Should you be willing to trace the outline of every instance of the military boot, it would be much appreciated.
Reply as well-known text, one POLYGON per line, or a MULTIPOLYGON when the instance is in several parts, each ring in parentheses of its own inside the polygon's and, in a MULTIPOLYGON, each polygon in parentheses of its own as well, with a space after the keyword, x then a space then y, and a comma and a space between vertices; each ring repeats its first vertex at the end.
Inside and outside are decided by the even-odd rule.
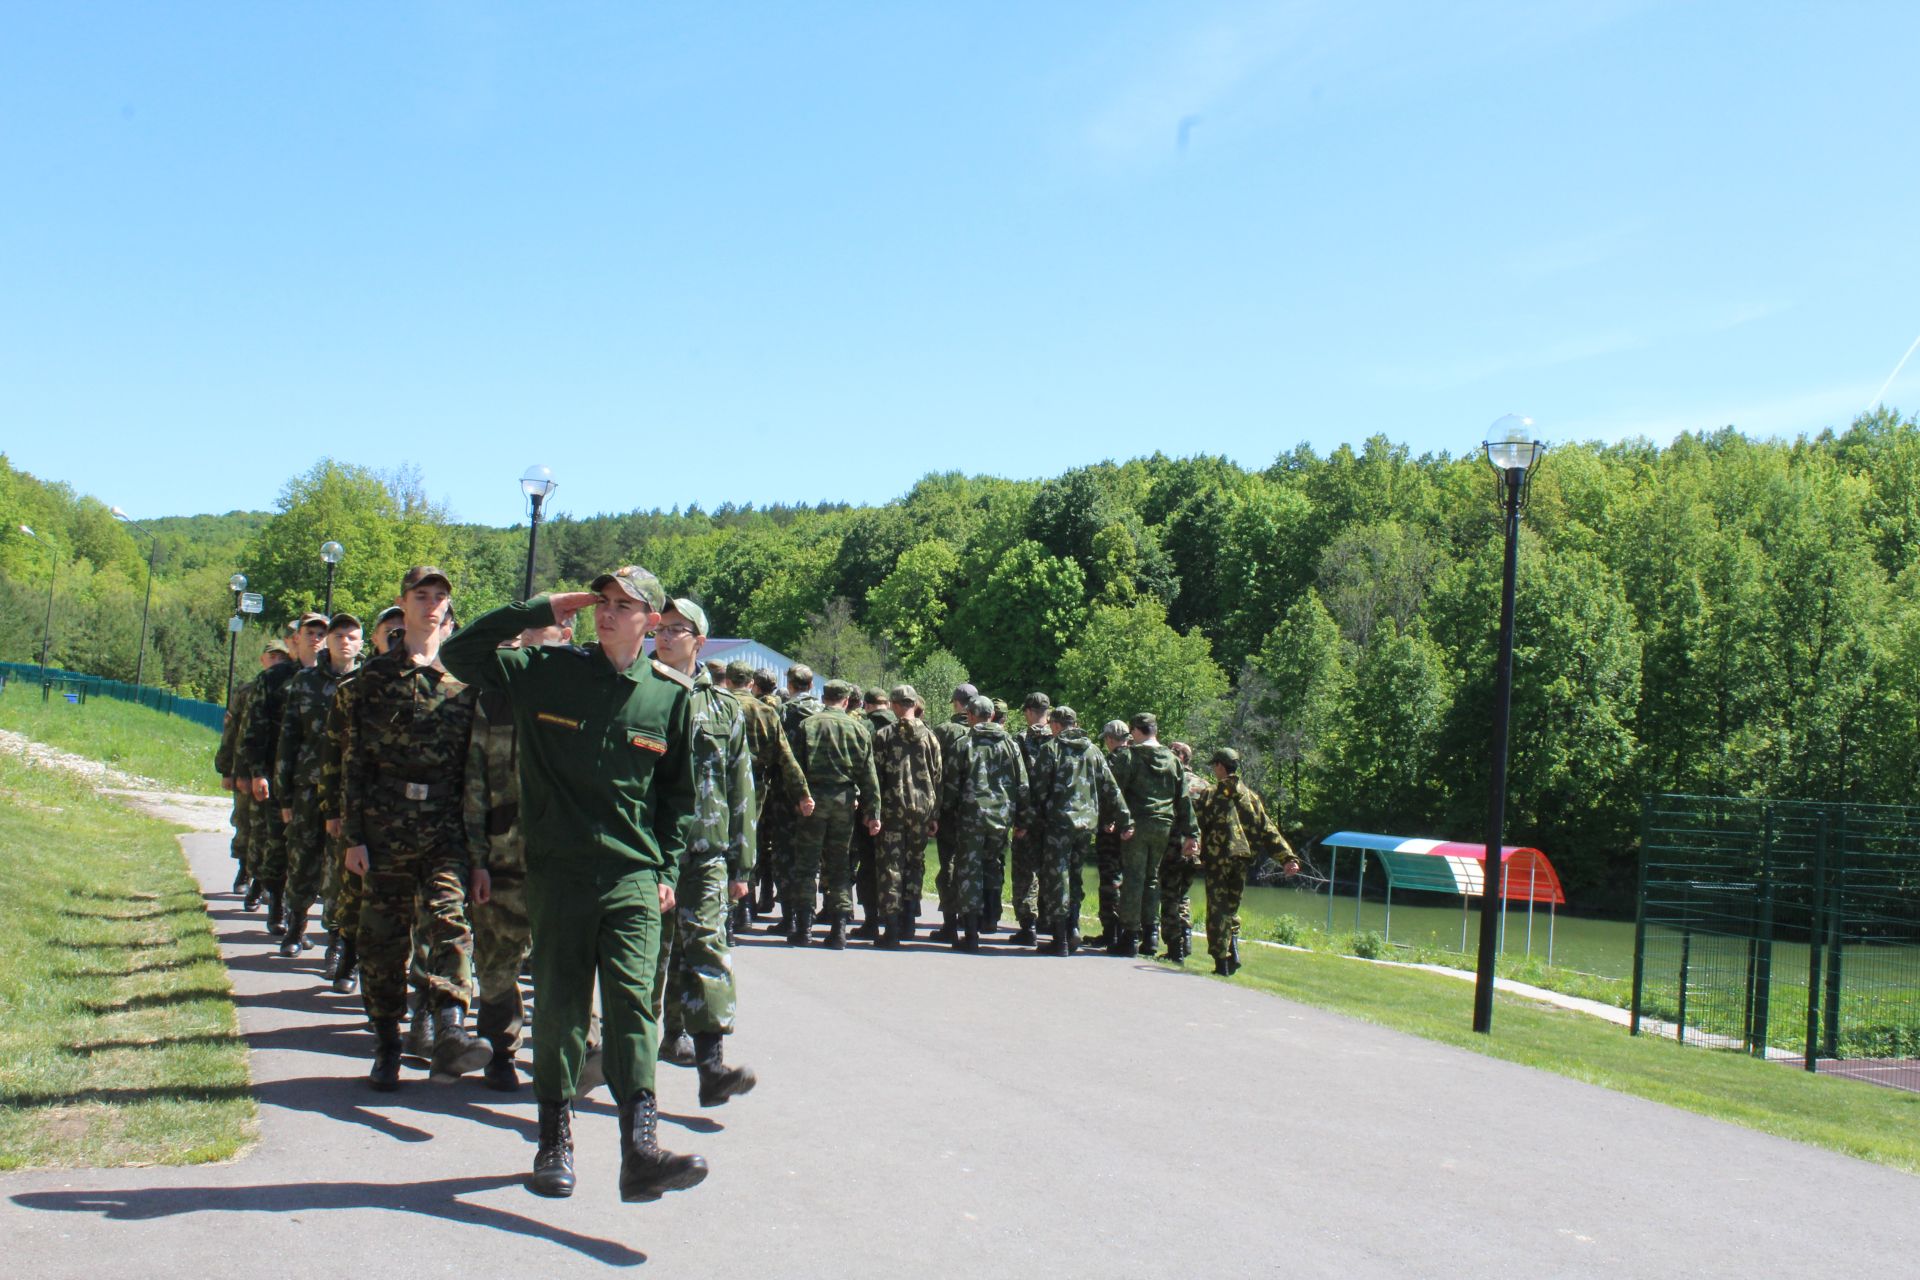
POLYGON ((409 1000, 410 1017, 408 1030, 403 1043, 403 1055, 423 1062, 432 1056, 433 1040, 430 1016, 426 1007, 425 993, 415 989, 409 1000))
POLYGON ((278 887, 269 887, 267 891, 268 899, 268 911, 265 926, 268 936, 279 937, 284 934, 284 911, 283 890, 278 887))
POLYGON ((332 972, 332 990, 337 993, 346 994, 352 991, 354 983, 354 973, 357 966, 357 943, 355 937, 349 936, 343 939, 336 964, 332 972))
POLYGON ((681 1067, 691 1067, 697 1064, 695 1039, 687 1033, 682 1031, 673 1036, 663 1036, 657 1054, 658 1061, 681 1067))
POLYGON ((456 1003, 449 1003, 434 1011, 432 1018, 433 1046, 431 1056, 432 1075, 435 1080, 444 1083, 486 1066, 493 1055, 492 1046, 472 1036, 464 1026, 464 1010, 456 1003))
POLYGON ((679 1155, 662 1150, 657 1143, 658 1114, 655 1094, 644 1090, 636 1097, 619 1105, 619 1120, 622 1160, 619 1178, 620 1195, 623 1202, 650 1201, 669 1191, 691 1188, 705 1179, 709 1170, 706 1162, 698 1155, 679 1155))
POLYGON ((1010 939, 1013 946, 1035 946, 1038 942, 1038 936, 1034 923, 1030 921, 1024 921, 1010 939))
POLYGON ((832 922, 825 943, 826 948, 832 950, 844 950, 847 944, 848 936, 847 923, 844 916, 836 916, 832 922))
POLYGON ((898 913, 895 920, 898 940, 903 942, 912 940, 915 936, 917 928, 917 915, 910 907, 898 913))
POLYGON ((1120 932, 1117 945, 1115 949, 1115 954, 1122 958, 1137 958, 1139 954, 1139 941, 1137 933, 1129 928, 1120 932))
POLYGON ((1070 954, 1069 929, 1064 919, 1048 920, 1049 932, 1049 939, 1039 945, 1043 954, 1064 957, 1070 954))
POLYGON ((342 943, 340 931, 336 930, 327 930, 328 939, 323 958, 323 970, 330 978, 336 968, 342 943))
POLYGON ((244 864, 240 864, 237 869, 231 892, 239 893, 248 887, 250 878, 245 868, 244 864))
POLYGON ((703 1107, 718 1107, 733 1097, 749 1093, 757 1083, 757 1075, 750 1067, 726 1065, 723 1060, 723 1034, 704 1032, 693 1036, 694 1059, 699 1075, 699 1105, 703 1107))
POLYGON ((373 1024, 376 1040, 372 1066, 368 1078, 369 1085, 376 1091, 391 1092, 398 1089, 400 1081, 401 1040, 397 1018, 374 1019, 373 1024))
POLYGON ((279 948, 279 954, 284 957, 294 957, 302 953, 306 948, 305 932, 307 924, 307 913, 303 911, 295 912, 289 910, 285 923, 285 932, 279 948))
POLYGON ((520 1081, 514 1060, 515 1054, 510 1040, 497 1040, 491 1043, 491 1056, 483 1069, 483 1083, 490 1089, 500 1092, 517 1092, 520 1087, 520 1081))
POLYGON ((1140 955, 1147 958, 1154 958, 1159 953, 1159 932, 1157 924, 1146 928, 1140 947, 1140 955))
POLYGON ((877 949, 899 949, 902 942, 902 925, 897 914, 885 923, 875 944, 877 949))
POLYGON ((571 1112, 570 1103, 539 1100, 538 1106, 539 1141, 528 1186, 533 1193, 551 1198, 564 1198, 572 1195, 576 1183, 573 1159, 573 1144, 570 1124, 571 1112))
POLYGON ((867 941, 876 941, 880 938, 881 924, 877 915, 869 911, 860 927, 852 932, 851 936, 856 939, 867 941))
POLYGON ((963 919, 963 930, 957 949, 971 953, 979 952, 981 945, 980 915, 970 912, 963 919))
POLYGON ((1214 974, 1221 976, 1230 976, 1231 972, 1228 957, 1224 955, 1216 955, 1214 959, 1214 974))
POLYGON ((258 906, 265 889, 259 880, 250 877, 245 897, 243 901, 243 909, 249 912, 254 911, 258 906))
POLYGON ((943 912, 943 923, 930 934, 931 941, 949 944, 956 944, 958 940, 955 917, 951 912, 943 912))
POLYGON ((1181 949, 1183 961, 1192 955, 1193 930, 1191 924, 1184 924, 1181 929, 1181 949))
POLYGON ((809 909, 800 908, 795 910, 792 914, 787 940, 790 945, 803 947, 809 944, 813 920, 813 912, 809 909))
POLYGON ((1237 935, 1229 939, 1228 948, 1228 976, 1238 972, 1241 967, 1241 961, 1239 956, 1237 935))

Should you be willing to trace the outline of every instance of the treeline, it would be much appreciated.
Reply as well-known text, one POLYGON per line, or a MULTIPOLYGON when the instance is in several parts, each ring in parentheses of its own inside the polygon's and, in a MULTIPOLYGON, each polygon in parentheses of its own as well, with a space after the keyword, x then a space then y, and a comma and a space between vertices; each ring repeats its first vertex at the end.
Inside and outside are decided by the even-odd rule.
MULTIPOLYGON (((1494 476, 1480 457, 1420 456, 1381 437, 1322 457, 1302 446, 1256 472, 1212 456, 1102 463, 1039 482, 934 474, 883 507, 693 508, 554 520, 541 529, 539 588, 581 584, 606 566, 638 561, 705 605, 717 635, 749 635, 832 673, 868 683, 905 676, 936 700, 961 677, 1010 700, 1042 688, 1094 721, 1147 709, 1198 745, 1233 744, 1292 831, 1316 836, 1337 827, 1473 838, 1483 830, 1500 551, 1494 476)), ((1792 443, 1754 441, 1732 430, 1648 442, 1557 447, 1539 468, 1525 515, 1518 616, 1509 838, 1548 849, 1579 906, 1619 905, 1631 893, 1639 795, 1659 789, 1907 803, 1920 786, 1920 426, 1884 411, 1792 443)), ((171 543, 189 521, 163 521, 161 565, 174 625, 195 633, 164 645, 166 677, 183 685, 202 671, 188 651, 224 640, 225 576, 237 566, 270 598, 274 618, 320 598, 319 542, 346 544, 335 603, 363 609, 386 601, 404 564, 435 559, 455 574, 463 614, 518 595, 527 532, 456 525, 421 496, 420 482, 326 462, 288 484, 278 515, 236 535, 250 517, 199 518, 229 563, 171 543)), ((75 608, 87 588, 115 619, 87 669, 132 656, 120 617, 144 567, 125 530, 72 496, 75 608)), ((45 578, 17 537, 0 548, 8 604, 0 644, 15 658, 38 640, 37 614, 20 613, 45 578)))

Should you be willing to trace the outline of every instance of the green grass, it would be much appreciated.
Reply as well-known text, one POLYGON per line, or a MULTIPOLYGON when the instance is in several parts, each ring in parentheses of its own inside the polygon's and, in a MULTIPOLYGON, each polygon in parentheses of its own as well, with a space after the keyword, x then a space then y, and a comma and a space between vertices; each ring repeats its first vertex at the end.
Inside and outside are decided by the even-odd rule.
POLYGON ((250 1139, 254 1125, 246 1053, 216 942, 170 826, 96 795, 74 778, 0 755, 0 1168, 192 1163, 231 1157, 250 1139))
POLYGON ((0 696, 0 727, 158 782, 170 790, 210 795, 221 793, 212 764, 220 735, 193 722, 144 707, 104 697, 94 697, 79 706, 57 699, 41 702, 39 689, 13 681, 0 696))

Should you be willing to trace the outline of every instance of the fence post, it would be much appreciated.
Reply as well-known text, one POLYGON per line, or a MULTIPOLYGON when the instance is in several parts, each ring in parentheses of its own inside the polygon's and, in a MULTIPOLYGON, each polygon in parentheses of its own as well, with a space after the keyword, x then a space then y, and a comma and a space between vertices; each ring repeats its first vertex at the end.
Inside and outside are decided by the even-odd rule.
POLYGON ((1805 1027, 1804 1070, 1817 1073, 1820 995, 1822 984, 1822 955, 1825 924, 1826 877, 1825 868, 1829 818, 1824 810, 1819 815, 1815 841, 1812 883, 1812 907, 1808 932, 1809 965, 1805 1027))
POLYGON ((1684 1032, 1686 1021, 1690 967, 1690 955, 1692 931, 1690 925, 1683 925, 1681 937, 1681 954, 1680 961, 1676 1037, 1677 1042, 1684 1043, 1684 1032))
POLYGON ((1639 1035, 1640 1029, 1644 974, 1647 901, 1647 870, 1653 797, 1643 794, 1641 832, 1636 899, 1636 914, 1629 1028, 1631 1035, 1639 1035))
POLYGON ((1837 815, 1837 828, 1830 840, 1833 869, 1833 887, 1826 905, 1830 952, 1825 983, 1826 1001, 1823 1046, 1826 1056, 1839 1057, 1838 1048, 1844 941, 1845 896, 1848 868, 1847 845, 1848 823, 1844 806, 1837 815))
POLYGON ((1771 951, 1773 937, 1774 859, 1776 825, 1774 806, 1768 805, 1764 817, 1760 892, 1754 938, 1750 942, 1748 1048, 1753 1056, 1766 1058, 1769 1031, 1771 951))

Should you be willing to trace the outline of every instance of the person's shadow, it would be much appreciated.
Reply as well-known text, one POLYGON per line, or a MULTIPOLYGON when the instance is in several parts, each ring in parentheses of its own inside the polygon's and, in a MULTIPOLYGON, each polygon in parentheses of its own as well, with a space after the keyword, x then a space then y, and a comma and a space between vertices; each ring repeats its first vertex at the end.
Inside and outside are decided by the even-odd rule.
POLYGON ((13 1202, 25 1208, 59 1212, 96 1213, 111 1221, 142 1221, 208 1211, 273 1213, 367 1208, 398 1210, 545 1240, 612 1266, 633 1266, 648 1262, 647 1255, 620 1242, 587 1236, 508 1211, 464 1201, 460 1197, 520 1183, 524 1174, 500 1174, 418 1182, 314 1182, 268 1185, 25 1192, 12 1197, 13 1202))

